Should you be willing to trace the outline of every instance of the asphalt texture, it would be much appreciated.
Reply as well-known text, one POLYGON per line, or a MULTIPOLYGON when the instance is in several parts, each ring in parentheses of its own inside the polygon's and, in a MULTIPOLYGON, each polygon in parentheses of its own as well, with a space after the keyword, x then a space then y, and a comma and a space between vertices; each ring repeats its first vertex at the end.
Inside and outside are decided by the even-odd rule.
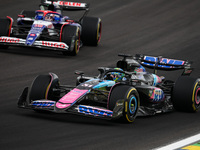
MULTIPOLYGON (((170 113, 162 114, 150 117, 139 117, 131 124, 124 124, 111 121, 96 119, 73 115, 59 114, 42 114, 29 110, 17 109, 17 100, 25 86, 29 86, 36 75, 53 72, 59 76, 61 84, 75 85, 76 76, 73 70, 82 70, 88 75, 98 75, 97 68, 101 66, 113 66, 119 58, 117 53, 126 53, 134 55, 139 53, 156 56, 161 56, 192 61, 195 69, 191 76, 199 77, 200 73, 200 8, 200 0, 194 0, 111 0, 96 1, 92 0, 87 0, 83 2, 90 2, 90 11, 88 16, 96 16, 102 19, 103 26, 102 39, 98 47, 90 47, 86 46, 82 48, 77 56, 64 56, 59 52, 31 48, 11 47, 8 50, 0 49, 0 150, 33 150, 38 149, 61 150, 65 149, 82 150, 100 150, 104 149, 115 150, 145 150, 152 149, 195 134, 200 133, 200 112, 194 113, 184 113, 175 111, 170 113)), ((38 8, 39 0, 30 1, 24 0, 1 0, 0 9, 0 17, 10 16, 16 19, 18 14, 24 9, 29 10, 34 10, 38 8)), ((157 72, 174 81, 180 75, 180 71, 174 72, 157 72)), ((76 15, 72 14, 73 18, 76 15)))

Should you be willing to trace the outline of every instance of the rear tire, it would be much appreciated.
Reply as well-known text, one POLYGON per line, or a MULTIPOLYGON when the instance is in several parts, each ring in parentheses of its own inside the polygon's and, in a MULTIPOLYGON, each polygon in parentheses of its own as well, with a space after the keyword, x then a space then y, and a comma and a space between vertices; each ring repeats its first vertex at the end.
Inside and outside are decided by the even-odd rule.
POLYGON ((120 117, 121 121, 122 121, 126 123, 130 123, 134 121, 136 117, 136 115, 138 111, 140 103, 139 98, 138 91, 137 93, 136 89, 130 86, 126 85, 117 85, 115 88, 114 86, 111 92, 108 104, 108 108, 113 111, 118 100, 122 99, 126 100, 124 101, 124 105, 123 114, 121 118, 120 117))
POLYGON ((80 46, 80 31, 78 27, 74 26, 64 26, 62 31, 61 40, 62 42, 66 43, 69 47, 69 52, 67 51, 62 53, 65 55, 70 55, 74 56, 78 54, 80 46))
POLYGON ((175 85, 172 92, 172 102, 175 109, 179 111, 190 112, 195 112, 199 109, 200 105, 200 80, 198 79, 186 76, 180 76, 175 83, 175 85))
POLYGON ((100 18, 90 17, 84 17, 81 22, 82 28, 82 30, 81 39, 84 45, 86 45, 97 46, 99 43, 101 39, 102 25, 101 19, 100 18))
POLYGON ((51 73, 47 75, 41 75, 37 76, 33 82, 32 81, 32 86, 30 87, 29 98, 29 103, 30 103, 35 100, 38 100, 45 99, 57 101, 59 99, 60 93, 61 92, 54 92, 53 89, 58 87, 59 85, 59 80, 56 74, 51 73))
MULTIPOLYGON (((0 31, 0 36, 8 36, 9 35, 9 31, 11 23, 10 19, 6 18, 7 19, 0 19, 0 26, 1 24, 0 31)), ((0 48, 2 49, 6 49, 10 46, 6 45, 0 44, 0 48)))

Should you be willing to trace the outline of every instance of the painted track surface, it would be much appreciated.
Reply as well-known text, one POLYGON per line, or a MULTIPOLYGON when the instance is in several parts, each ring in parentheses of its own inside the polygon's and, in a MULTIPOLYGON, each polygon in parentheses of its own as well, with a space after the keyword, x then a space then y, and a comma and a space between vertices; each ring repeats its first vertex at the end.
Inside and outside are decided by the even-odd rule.
MULTIPOLYGON (((200 18, 200 0, 155 0, 151 1, 147 0, 114 0, 98 1, 88 0, 91 4, 91 10, 89 15, 101 17, 103 21, 103 26, 102 41, 98 47, 83 47, 77 57, 64 57, 61 53, 35 49, 31 48, 21 48, 11 47, 7 50, 0 50, 0 126, 0 149, 18 149, 22 150, 43 149, 80 149, 84 150, 93 149, 97 150, 104 149, 116 150, 117 149, 133 149, 142 150, 151 149, 200 132, 200 112, 192 114, 176 112, 149 117, 137 118, 133 124, 121 124, 109 121, 95 119, 72 115, 40 114, 30 111, 22 110, 17 108, 17 99, 25 86, 29 86, 36 75, 51 72, 56 73, 60 78, 61 84, 74 84, 75 79, 74 70, 83 70, 86 74, 93 75, 97 74, 97 67, 102 66, 112 66, 118 59, 117 54, 121 52, 131 54, 142 53, 154 55, 162 55, 166 57, 192 60, 195 70, 192 75, 196 77, 200 75, 199 51, 200 47, 200 18)), ((31 1, 23 0, 7 0, 0 4, 0 18, 8 15, 16 18, 18 13, 25 8, 36 9, 40 0, 31 1)), ((172 79, 176 79, 179 72, 171 72, 167 75, 163 72, 163 74, 172 79)))

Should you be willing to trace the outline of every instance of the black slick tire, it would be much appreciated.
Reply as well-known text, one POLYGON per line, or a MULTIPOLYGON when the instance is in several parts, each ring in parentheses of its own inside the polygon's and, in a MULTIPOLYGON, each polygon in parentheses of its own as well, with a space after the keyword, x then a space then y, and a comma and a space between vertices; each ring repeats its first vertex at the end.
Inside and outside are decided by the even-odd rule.
POLYGON ((97 46, 99 43, 101 39, 102 25, 101 19, 100 18, 90 17, 84 17, 81 21, 82 28, 81 41, 82 41, 84 45, 97 46))
POLYGON ((129 123, 133 122, 135 120, 140 104, 140 102, 138 93, 135 88, 132 87, 127 85, 116 85, 118 86, 114 87, 113 88, 110 95, 108 104, 108 108, 113 111, 118 100, 123 99, 124 99, 124 103, 123 114, 121 118, 120 119, 122 122, 129 123))
POLYGON ((57 101, 59 97, 60 93, 58 92, 54 92, 53 89, 59 86, 59 80, 57 76, 55 74, 51 73, 51 74, 44 75, 40 75, 36 77, 32 83, 31 88, 30 86, 29 97, 29 103, 30 103, 35 100, 40 100, 44 99, 53 100, 57 101))
POLYGON ((179 111, 190 112, 195 112, 199 109, 200 105, 200 80, 198 79, 187 76, 180 76, 175 83, 172 93, 172 102, 175 109, 179 111))
POLYGON ((64 26, 62 30, 61 41, 62 42, 66 43, 69 47, 69 50, 65 52, 62 53, 65 55, 69 55, 76 56, 78 54, 80 46, 80 31, 78 27, 76 26, 71 26, 65 25, 67 26, 64 26))

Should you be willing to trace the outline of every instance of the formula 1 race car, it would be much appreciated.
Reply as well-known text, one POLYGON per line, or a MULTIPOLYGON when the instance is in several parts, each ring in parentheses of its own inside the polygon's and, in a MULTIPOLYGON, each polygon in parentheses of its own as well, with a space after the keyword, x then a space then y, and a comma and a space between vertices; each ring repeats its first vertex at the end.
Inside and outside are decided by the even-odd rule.
POLYGON ((97 68, 100 72, 98 76, 94 77, 85 76, 83 72, 79 71, 74 72, 78 75, 76 83, 76 86, 60 85, 58 76, 53 73, 37 76, 30 87, 26 87, 19 99, 18 103, 18 107, 23 108, 32 109, 36 111, 49 111, 57 113, 74 113, 107 119, 118 119, 127 122, 133 122, 137 116, 141 116, 154 115, 158 113, 162 113, 172 111, 175 109, 179 111, 190 112, 195 112, 199 109, 200 103, 200 79, 189 77, 192 71, 191 64, 187 61, 141 55, 137 55, 134 57, 128 55, 120 54, 124 58, 117 62, 117 68, 109 68, 103 67, 97 68), (174 82, 166 79, 153 73, 148 73, 144 67, 145 66, 152 68, 154 68, 154 72, 159 69, 172 70, 182 69, 184 70, 181 76, 174 82))
POLYGON ((89 4, 85 3, 73 2, 58 1, 52 0, 50 1, 46 0, 42 0, 40 6, 40 10, 34 11, 29 11, 23 10, 19 16, 18 14, 17 25, 13 25, 13 19, 7 16, 7 19, 0 19, 0 48, 8 48, 8 46, 26 46, 31 47, 44 48, 53 50, 62 51, 64 55, 69 55, 67 54, 75 55, 79 52, 79 48, 83 45, 97 46, 101 39, 102 23, 100 18, 90 17, 86 16, 89 10, 89 4), (62 16, 63 10, 70 11, 77 11, 81 10, 85 11, 82 17, 77 21, 71 19, 67 16, 62 16))

